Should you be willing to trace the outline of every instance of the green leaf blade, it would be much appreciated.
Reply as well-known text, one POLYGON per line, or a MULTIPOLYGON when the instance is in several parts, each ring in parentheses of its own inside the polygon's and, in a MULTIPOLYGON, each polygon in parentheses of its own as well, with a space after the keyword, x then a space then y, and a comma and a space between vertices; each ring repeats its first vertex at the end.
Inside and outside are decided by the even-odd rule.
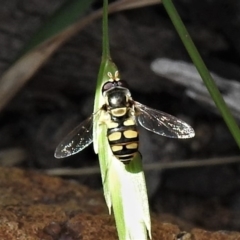
POLYGON ((231 112, 227 106, 219 90, 202 59, 189 34, 181 19, 176 10, 171 0, 162 0, 164 6, 183 43, 187 51, 198 71, 211 96, 223 118, 238 146, 240 149, 240 130, 231 112))
POLYGON ((24 48, 23 48, 18 57, 19 58, 26 53, 38 45, 50 38, 59 33, 68 27, 79 19, 85 13, 87 9, 89 9, 93 1, 94 0, 70 0, 72 1, 67 1, 49 18, 33 36, 24 48))

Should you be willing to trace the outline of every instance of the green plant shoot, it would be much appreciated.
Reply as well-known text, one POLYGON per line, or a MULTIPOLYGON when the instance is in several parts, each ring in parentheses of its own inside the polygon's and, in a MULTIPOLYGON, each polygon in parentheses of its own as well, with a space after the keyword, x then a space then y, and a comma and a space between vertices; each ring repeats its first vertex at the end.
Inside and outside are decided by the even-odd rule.
MULTIPOLYGON (((126 166, 114 156, 110 148, 106 134, 107 128, 105 124, 101 122, 101 115, 99 120, 95 119, 93 129, 93 137, 94 151, 99 154, 99 159, 103 186, 105 199, 110 213, 112 208, 114 213, 119 239, 124 240, 135 240, 151 238, 151 227, 148 200, 144 175, 142 168, 141 158, 139 154, 126 166)), ((103 21, 103 49, 102 58, 97 83, 94 107, 94 112, 99 111, 105 102, 101 90, 103 83, 109 80, 109 73, 114 76, 118 70, 116 66, 112 61, 110 56, 108 36, 108 13, 107 8, 108 4, 107 0, 104 0, 103 21)))

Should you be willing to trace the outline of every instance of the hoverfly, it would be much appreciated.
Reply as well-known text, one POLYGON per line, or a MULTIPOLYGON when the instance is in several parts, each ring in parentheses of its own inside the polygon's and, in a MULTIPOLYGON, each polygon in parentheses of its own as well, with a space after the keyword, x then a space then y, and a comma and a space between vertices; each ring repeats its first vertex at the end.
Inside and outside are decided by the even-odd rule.
POLYGON ((189 138, 194 137, 195 134, 193 128, 183 121, 166 113, 153 109, 133 100, 129 91, 127 83, 119 78, 118 71, 116 71, 114 77, 110 72, 108 73, 109 79, 102 87, 102 93, 106 103, 95 113, 92 114, 89 118, 84 121, 65 137, 61 143, 57 147, 55 153, 55 158, 64 158, 76 154, 91 144, 93 140, 92 135, 92 131, 93 121, 97 119, 103 111, 107 117, 104 122, 107 127, 107 136, 110 147, 114 156, 125 164, 128 164, 134 157, 138 151, 139 141, 139 134, 137 128, 137 124, 150 131, 159 135, 172 138, 189 138))

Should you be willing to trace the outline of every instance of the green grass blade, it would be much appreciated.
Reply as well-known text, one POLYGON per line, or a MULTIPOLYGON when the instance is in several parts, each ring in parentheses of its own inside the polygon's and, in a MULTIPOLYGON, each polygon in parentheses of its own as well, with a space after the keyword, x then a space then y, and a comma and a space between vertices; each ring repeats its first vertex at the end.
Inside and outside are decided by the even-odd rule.
POLYGON ((92 4, 93 0, 71 0, 65 2, 45 23, 34 35, 27 44, 21 52, 18 57, 20 57, 38 45, 46 40, 62 31, 80 18, 92 4))
POLYGON ((161 0, 172 21, 184 45, 190 56, 205 84, 212 98, 220 112, 229 129, 237 144, 240 148, 240 131, 238 126, 232 114, 227 106, 216 85, 207 68, 202 59, 191 38, 181 19, 176 10, 171 0, 161 0))
MULTIPOLYGON (((93 129, 93 143, 95 152, 98 153, 104 192, 104 194, 109 211, 113 208, 118 234, 120 240, 129 240, 148 239, 149 235, 151 238, 150 227, 150 218, 147 194, 144 175, 143 173, 141 159, 139 155, 127 166, 126 166, 113 156, 106 136, 107 128, 105 124, 100 124, 95 118, 93 129)), ((108 15, 107 8, 108 4, 107 0, 104 0, 103 21, 103 40, 102 59, 97 82, 94 106, 94 112, 97 112, 105 102, 101 90, 103 83, 109 80, 108 72, 112 73, 113 77, 117 69, 117 68, 111 60, 109 47, 108 30, 108 15)))
MULTIPOLYGON (((99 125, 98 120, 94 121, 93 130, 93 144, 95 153, 99 153, 99 160, 102 180, 104 192, 105 199, 110 213, 111 211, 112 203, 107 179, 108 175, 108 170, 109 162, 111 162, 112 156, 111 151, 109 147, 106 135, 106 130, 107 132, 106 126, 103 124, 99 125)), ((105 103, 102 95, 101 88, 102 84, 108 80, 107 75, 108 71, 113 73, 117 70, 116 67, 112 61, 108 58, 102 57, 102 61, 100 67, 97 83, 94 106, 94 112, 97 112, 102 106, 105 103)))
POLYGON ((142 164, 140 155, 137 155, 131 162, 127 167, 118 160, 114 158, 109 168, 109 186, 111 197, 113 204, 113 209, 117 227, 119 235, 119 239, 126 240, 126 239, 133 240, 143 239, 148 239, 148 235, 151 239, 151 229, 149 209, 148 200, 145 182, 144 174, 142 168, 142 164))

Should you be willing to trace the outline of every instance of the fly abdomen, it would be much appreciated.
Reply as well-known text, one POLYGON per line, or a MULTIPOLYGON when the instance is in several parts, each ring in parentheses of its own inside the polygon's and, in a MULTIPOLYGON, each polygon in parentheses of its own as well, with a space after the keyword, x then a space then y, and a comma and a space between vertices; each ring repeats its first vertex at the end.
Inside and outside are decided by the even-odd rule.
POLYGON ((138 142, 133 142, 135 143, 129 143, 122 145, 112 145, 111 148, 115 157, 119 159, 119 160, 125 164, 129 163, 134 157, 135 155, 138 151, 138 142), (116 148, 116 147, 119 148, 119 147, 122 149, 118 150, 116 148), (113 151, 116 150, 118 151, 113 151))
POLYGON ((119 125, 116 127, 112 128, 108 128, 107 135, 109 143, 109 144, 114 155, 122 162, 126 164, 130 162, 138 151, 138 140, 139 142, 138 132, 134 121, 130 118, 121 121, 115 122, 112 121, 110 125, 115 125, 112 123, 116 123, 119 125))

